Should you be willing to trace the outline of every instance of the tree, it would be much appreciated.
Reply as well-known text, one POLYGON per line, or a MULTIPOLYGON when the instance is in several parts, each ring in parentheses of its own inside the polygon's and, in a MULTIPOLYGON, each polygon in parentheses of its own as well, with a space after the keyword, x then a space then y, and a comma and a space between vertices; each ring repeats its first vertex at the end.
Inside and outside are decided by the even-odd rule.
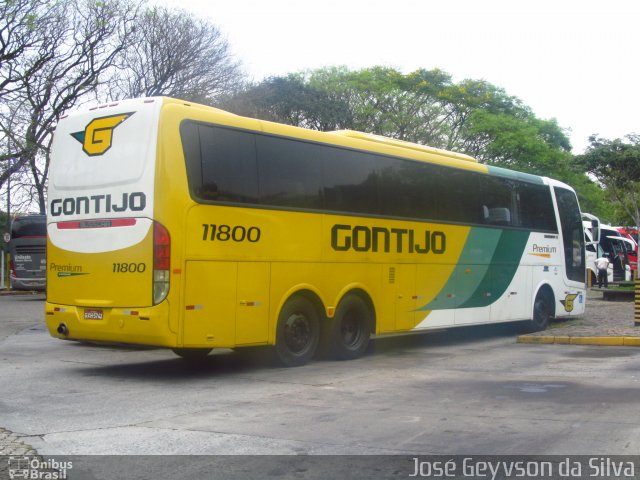
POLYGON ((590 144, 585 153, 576 158, 577 162, 589 173, 594 176, 597 180, 606 190, 614 202, 636 226, 640 225, 640 135, 630 134, 622 139, 607 140, 596 135, 589 137, 590 144))
POLYGON ((7 18, 0 30, 7 32, 7 52, 12 52, 2 64, 3 72, 9 72, 11 80, 1 92, 0 123, 3 168, 0 172, 0 187, 6 182, 9 176, 25 168, 29 170, 40 211, 45 212, 45 187, 48 174, 49 152, 53 130, 61 116, 95 92, 106 72, 112 68, 121 51, 128 47, 138 7, 127 0, 114 0, 107 2, 96 0, 69 0, 57 2, 21 1, 11 3, 18 11, 7 18), (21 38, 26 39, 23 49, 16 45, 21 38))
MULTIPOLYGON (((50 20, 42 12, 47 0, 15 0, 0 2, 0 18, 3 19, 0 24, 0 98, 12 91, 12 86, 20 80, 26 73, 16 68, 18 59, 31 52, 36 51, 42 45, 42 41, 46 34, 45 23, 40 20, 50 20)), ((38 68, 38 62, 34 62, 31 68, 38 68)), ((46 61, 46 57, 39 62, 46 61)))
POLYGON ((438 117, 443 111, 428 89, 416 87, 425 85, 425 80, 417 75, 405 76, 393 69, 384 67, 374 67, 357 71, 351 71, 344 67, 330 67, 303 73, 290 74, 284 77, 272 77, 256 85, 250 85, 224 105, 232 111, 299 126, 321 130, 352 129, 389 136, 403 140, 425 143, 437 144, 441 133, 438 117))
POLYGON ((210 103, 235 86, 243 78, 237 61, 233 58, 228 44, 219 29, 208 21, 200 19, 185 11, 156 7, 149 9, 141 16, 127 48, 123 51, 120 74, 115 80, 116 91, 111 95, 131 98, 145 96, 156 96, 165 95, 202 103, 210 103))
MULTIPOLYGON (((0 100, 4 101, 17 92, 24 83, 24 79, 29 77, 51 58, 44 52, 44 46, 49 36, 47 25, 56 25, 55 17, 46 7, 46 0, 14 0, 0 3, 0 100), (26 58, 30 59, 27 65, 26 58)), ((6 134, 0 137, 0 187, 5 182, 7 177, 19 170, 22 166, 16 159, 21 155, 17 147, 6 134)), ((5 118, 5 124, 13 125, 16 120, 16 112, 12 112, 5 107, 0 112, 5 118)))
POLYGON ((353 122, 348 105, 337 90, 324 89, 316 85, 309 84, 304 74, 294 73, 283 77, 270 77, 261 82, 222 100, 221 105, 225 108, 239 114, 292 125, 324 131, 346 128, 353 122))
POLYGON ((139 11, 144 0, 58 0, 54 2, 43 0, 8 0, 0 3, 0 172, 0 188, 11 178, 13 186, 24 182, 23 196, 34 197, 41 211, 45 210, 44 194, 48 175, 49 155, 53 131, 59 119, 71 109, 89 100, 114 99, 127 96, 171 95, 188 100, 210 103, 242 79, 239 65, 231 56, 227 42, 215 26, 182 11, 176 12, 161 8, 148 9, 141 15, 139 11))

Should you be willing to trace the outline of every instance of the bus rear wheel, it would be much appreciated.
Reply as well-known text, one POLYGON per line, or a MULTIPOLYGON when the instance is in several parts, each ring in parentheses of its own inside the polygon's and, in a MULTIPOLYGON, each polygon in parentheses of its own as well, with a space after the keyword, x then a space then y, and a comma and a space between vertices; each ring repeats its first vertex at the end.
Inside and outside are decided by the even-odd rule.
POLYGON ((370 308, 361 297, 352 294, 344 297, 337 307, 335 315, 329 322, 323 340, 326 350, 330 357, 341 360, 348 360, 360 357, 364 354, 369 343, 372 327, 372 316, 370 308))
POLYGON ((319 316, 318 311, 313 302, 302 296, 297 296, 287 301, 283 307, 279 315, 276 333, 275 357, 277 362, 288 367, 304 365, 315 355, 319 341, 319 316))

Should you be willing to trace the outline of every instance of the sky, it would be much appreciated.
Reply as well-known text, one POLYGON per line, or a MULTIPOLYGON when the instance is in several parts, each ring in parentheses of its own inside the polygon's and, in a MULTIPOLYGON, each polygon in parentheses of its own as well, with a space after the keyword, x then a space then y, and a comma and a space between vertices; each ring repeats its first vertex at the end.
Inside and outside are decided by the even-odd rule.
POLYGON ((541 119, 555 119, 571 139, 574 154, 583 153, 591 133, 612 139, 640 132, 638 116, 640 110, 638 49, 640 45, 640 2, 636 0, 443 0, 324 0, 312 2, 293 0, 155 0, 172 8, 183 8, 212 21, 226 37, 235 56, 241 61, 248 76, 257 82, 265 77, 336 65, 357 69, 379 65, 392 67, 406 73, 422 68, 438 68, 450 74, 455 82, 468 78, 485 80, 518 98, 541 119))

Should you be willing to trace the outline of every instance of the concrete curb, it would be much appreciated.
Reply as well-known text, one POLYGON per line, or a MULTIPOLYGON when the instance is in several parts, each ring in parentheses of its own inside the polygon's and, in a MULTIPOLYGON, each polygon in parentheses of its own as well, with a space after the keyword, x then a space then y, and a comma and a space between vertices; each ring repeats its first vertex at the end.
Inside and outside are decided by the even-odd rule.
POLYGON ((1 427, 0 428, 0 455, 4 456, 9 455, 37 455, 37 451, 30 445, 23 442, 19 436, 12 432, 1 427))
POLYGON ((522 335, 517 338, 517 343, 530 344, 560 344, 583 345, 623 346, 640 346, 640 337, 620 336, 621 337, 603 336, 538 336, 522 335))

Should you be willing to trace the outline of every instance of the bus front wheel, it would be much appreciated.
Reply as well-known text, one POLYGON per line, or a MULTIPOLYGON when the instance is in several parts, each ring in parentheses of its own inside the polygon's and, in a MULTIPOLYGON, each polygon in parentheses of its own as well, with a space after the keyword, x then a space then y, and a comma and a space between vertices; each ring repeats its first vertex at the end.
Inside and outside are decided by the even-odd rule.
POLYGON ((281 311, 278 320, 276 335, 275 355, 278 363, 290 367, 304 365, 314 356, 319 342, 319 314, 313 302, 303 296, 297 296, 287 301, 281 311))
POLYGON ((553 315, 553 298, 551 294, 544 290, 541 290, 536 297, 533 308, 533 319, 530 321, 529 330, 534 332, 546 329, 553 315))
POLYGON ((370 308, 361 297, 351 294, 342 299, 338 306, 334 317, 328 322, 327 329, 324 335, 323 341, 330 356, 340 360, 349 360, 359 357, 364 354, 369 343, 372 327, 372 316, 370 308))

